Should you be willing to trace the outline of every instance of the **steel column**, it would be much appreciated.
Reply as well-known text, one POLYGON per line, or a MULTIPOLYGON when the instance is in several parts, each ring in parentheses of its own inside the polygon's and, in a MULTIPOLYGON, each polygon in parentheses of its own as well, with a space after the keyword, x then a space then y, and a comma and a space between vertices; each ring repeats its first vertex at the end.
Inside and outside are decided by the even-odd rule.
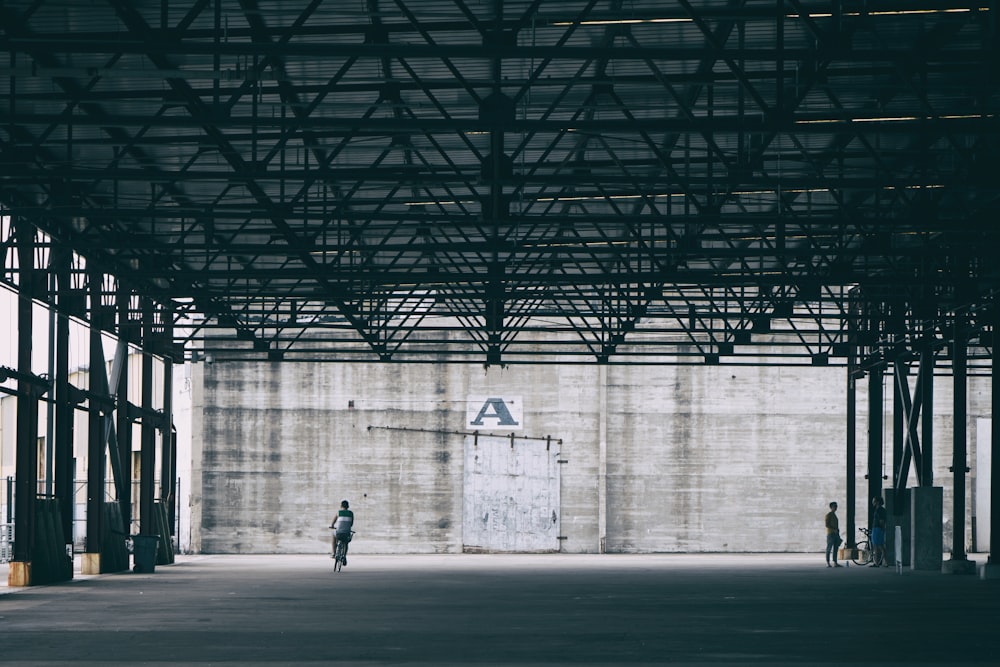
POLYGON ((73 439, 73 424, 76 401, 71 393, 69 381, 69 355, 70 331, 68 315, 69 305, 72 300, 72 288, 70 284, 70 263, 72 254, 69 248, 62 248, 53 259, 57 286, 56 333, 54 400, 55 421, 54 428, 54 461, 55 493, 59 503, 63 533, 68 544, 73 544, 73 517, 75 505, 73 439))
POLYGON ((124 358, 124 365, 117 377, 113 391, 117 398, 116 426, 114 436, 117 446, 116 450, 109 451, 109 455, 118 457, 118 468, 120 475, 117 486, 117 498, 126 532, 131 532, 132 512, 132 416, 128 399, 130 363, 127 344, 132 332, 130 317, 130 300, 128 291, 120 285, 116 293, 119 340, 126 343, 124 358))
POLYGON ((160 500, 165 506, 171 526, 175 510, 176 476, 176 441, 174 434, 172 414, 173 408, 173 359, 170 347, 173 336, 173 313, 168 302, 162 305, 162 320, 164 329, 160 343, 163 347, 163 419, 161 425, 161 445, 160 500))
POLYGON ((868 492, 866 501, 868 525, 872 525, 871 521, 873 509, 871 505, 871 499, 881 496, 882 492, 883 444, 883 387, 884 367, 879 363, 870 369, 868 387, 868 409, 869 413, 868 428, 867 488, 868 492))
POLYGON ((150 349, 153 331, 153 305, 151 299, 146 298, 142 299, 142 333, 141 394, 142 408, 141 431, 139 507, 140 535, 156 535, 156 526, 154 518, 155 476, 155 425, 151 416, 153 412, 153 360, 150 349))
POLYGON ((56 338, 56 293, 57 289, 54 262, 58 261, 54 256, 58 251, 53 247, 50 252, 49 265, 44 273, 40 274, 46 286, 45 301, 48 327, 47 331, 45 356, 47 360, 46 380, 48 399, 45 403, 45 417, 44 452, 39 453, 42 459, 43 468, 40 472, 42 477, 39 492, 46 497, 54 497, 55 461, 55 400, 56 352, 58 345, 56 338))
POLYGON ((991 419, 990 512, 990 554, 988 560, 988 564, 994 567, 1000 565, 1000 558, 995 559, 993 554, 1000 554, 1000 505, 1000 344, 1000 303, 994 302, 993 307, 992 338, 991 342, 992 350, 991 419))
POLYGON ((954 334, 952 356, 953 382, 953 459, 952 464, 954 499, 953 504, 953 531, 952 560, 962 560, 966 559, 965 542, 966 484, 967 464, 967 346, 964 318, 956 316, 954 324, 954 334))
MULTIPOLYGON (((38 489, 38 453, 37 449, 38 425, 37 395, 32 376, 32 344, 33 322, 32 318, 33 300, 36 293, 37 273, 34 262, 35 242, 35 229, 23 218, 17 217, 15 221, 19 274, 17 372, 16 443, 15 462, 14 533, 13 562, 30 563, 32 559, 35 530, 35 501, 38 489)), ((19 583, 30 583, 30 565, 28 571, 29 581, 19 583)))
POLYGON ((103 369, 105 364, 101 331, 102 310, 101 305, 101 291, 102 273, 93 269, 89 275, 90 307, 89 350, 90 365, 89 382, 90 395, 88 413, 87 506, 86 551, 91 554, 100 554, 104 519, 103 506, 106 478, 104 418, 101 405, 97 398, 106 394, 106 381, 102 382, 104 376, 103 369))
POLYGON ((855 531, 856 474, 855 470, 856 462, 856 382, 853 371, 849 366, 847 378, 847 419, 846 484, 846 535, 845 546, 849 549, 855 548, 855 531))
MULTIPOLYGON (((166 355, 163 360, 163 417, 160 427, 161 438, 160 459, 160 500, 167 514, 168 522, 168 529, 172 527, 175 510, 175 500, 176 440, 173 435, 172 420, 173 366, 172 359, 166 355)), ((161 539, 168 539, 170 536, 164 535, 161 539)))

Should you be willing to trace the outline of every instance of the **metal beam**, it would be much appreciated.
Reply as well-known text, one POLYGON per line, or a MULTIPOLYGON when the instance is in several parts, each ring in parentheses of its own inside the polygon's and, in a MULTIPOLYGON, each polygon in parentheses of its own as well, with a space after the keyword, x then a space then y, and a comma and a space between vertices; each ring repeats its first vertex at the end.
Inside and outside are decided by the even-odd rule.
POLYGON ((926 357, 922 355, 913 397, 911 398, 907 379, 908 367, 906 361, 900 360, 895 361, 895 368, 896 390, 900 397, 902 410, 902 418, 905 426, 903 455, 898 468, 894 472, 894 489, 897 494, 902 492, 906 488, 911 460, 916 470, 918 485, 923 477, 922 467, 923 463, 917 426, 924 403, 920 398, 923 394, 921 386, 926 377, 926 373, 923 369, 926 363, 926 357))
POLYGON ((847 373, 846 408, 846 454, 845 458, 846 470, 846 497, 845 501, 846 509, 846 529, 845 549, 854 549, 856 545, 855 535, 856 531, 856 456, 857 446, 856 442, 857 412, 856 381, 854 370, 849 365, 847 373))
POLYGON ((910 285, 949 295, 958 284, 947 258, 960 250, 972 254, 979 299, 997 286, 990 267, 998 201, 987 163, 1000 135, 993 81, 996 12, 934 1, 874 12, 833 4, 820 14, 796 0, 760 5, 731 0, 709 8, 690 3, 644 10, 593 0, 555 11, 539 0, 521 5, 455 3, 449 15, 431 16, 404 1, 367 3, 368 22, 339 21, 340 5, 316 2, 261 13, 255 0, 242 0, 240 26, 222 23, 222 3, 202 0, 189 8, 144 14, 126 1, 56 11, 44 3, 30 10, 0 9, 9 58, 9 106, 0 113, 0 153, 16 167, 0 181, 0 200, 143 295, 168 303, 179 317, 206 315, 176 345, 230 326, 229 342, 278 358, 314 349, 304 325, 284 327, 275 299, 295 301, 320 316, 346 318, 377 359, 429 353, 441 361, 460 360, 439 324, 467 326, 466 340, 486 354, 483 311, 490 265, 504 263, 504 317, 492 327, 505 355, 529 334, 550 342, 536 324, 543 315, 575 329, 578 340, 557 339, 570 359, 579 344, 601 361, 658 335, 665 351, 689 344, 714 361, 764 324, 782 321, 781 360, 794 340, 819 362, 845 342, 841 285, 859 284, 873 297, 918 300, 910 285), (728 290, 680 291, 657 313, 644 290, 679 282, 728 290), (79 11, 125 25, 125 33, 63 29, 79 11), (659 324, 670 316, 693 326, 676 338, 659 324), (799 281, 815 284, 816 298, 781 315, 800 300, 799 281), (699 311, 699 303, 727 303, 719 323, 699 311))
POLYGON ((145 298, 142 302, 142 350, 141 373, 141 398, 143 415, 141 419, 140 482, 139 495, 140 535, 153 535, 157 533, 154 509, 155 487, 155 447, 156 425, 150 417, 155 410, 153 403, 153 370, 152 343, 154 327, 154 312, 152 300, 145 298))
POLYGON ((878 364, 869 369, 868 376, 868 442, 867 471, 866 475, 867 483, 867 496, 866 501, 868 526, 872 526, 872 498, 882 498, 883 468, 883 417, 884 413, 883 400, 883 388, 884 366, 878 364))
MULTIPOLYGON (((15 582, 22 584, 30 583, 30 564, 33 558, 36 526, 35 508, 38 491, 38 398, 42 393, 32 378, 33 303, 39 281, 35 258, 36 247, 35 229, 25 218, 14 218, 17 238, 17 254, 20 279, 17 312, 17 367, 18 373, 17 390, 14 511, 14 544, 12 560, 25 568, 28 581, 15 582)), ((12 580, 25 577, 15 577, 12 569, 12 580)))
POLYGON ((91 398, 88 403, 87 507, 86 540, 86 552, 98 563, 97 572, 89 571, 90 575, 100 573, 100 559, 104 530, 120 530, 124 533, 123 526, 105 526, 104 502, 106 478, 105 437, 105 419, 109 419, 102 410, 101 404, 92 397, 99 395, 106 396, 107 383, 99 381, 103 374, 96 371, 104 366, 103 341, 99 324, 102 314, 100 305, 102 295, 101 288, 102 274, 91 268, 89 286, 91 309, 91 325, 89 329, 89 357, 90 361, 89 388, 91 398))
POLYGON ((54 308, 56 321, 55 334, 56 348, 55 352, 54 401, 55 416, 54 432, 55 438, 54 455, 55 496, 58 500, 63 535, 69 546, 74 542, 75 485, 74 450, 74 431, 73 426, 77 392, 69 383, 70 328, 69 321, 70 303, 74 297, 74 290, 70 280, 71 253, 69 248, 62 247, 53 254, 52 270, 56 277, 57 292, 55 298, 58 308, 54 308))
POLYGON ((953 432, 952 474, 953 510, 952 560, 966 560, 966 476, 969 471, 967 464, 967 392, 967 336, 964 316, 956 316, 953 323, 952 358, 953 390, 953 410, 952 414, 953 432))
POLYGON ((117 408, 115 415, 115 438, 117 446, 110 450, 109 455, 118 462, 116 469, 120 475, 120 481, 116 482, 116 495, 120 513, 125 526, 125 532, 130 534, 133 518, 132 450, 133 436, 133 421, 129 408, 130 362, 129 358, 128 343, 139 337, 137 322, 131 317, 130 299, 131 295, 128 289, 119 283, 115 296, 116 300, 120 351, 116 346, 116 367, 122 369, 114 375, 115 380, 112 395, 116 400, 117 408), (120 355, 124 355, 124 361, 119 367, 117 361, 120 355))

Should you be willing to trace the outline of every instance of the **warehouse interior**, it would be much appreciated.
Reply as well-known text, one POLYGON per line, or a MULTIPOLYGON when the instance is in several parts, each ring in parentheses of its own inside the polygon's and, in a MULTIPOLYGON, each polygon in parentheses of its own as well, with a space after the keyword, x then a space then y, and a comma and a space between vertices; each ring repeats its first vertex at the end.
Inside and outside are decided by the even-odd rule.
MULTIPOLYGON (((106 3, 6 2, 0 7, 0 42, 6 55, 0 101, 0 223, 4 286, 18 297, 1 390, 17 400, 10 585, 27 586, 73 578, 64 555, 76 482, 87 487, 86 573, 127 570, 127 518, 137 509, 138 537, 171 534, 177 501, 172 366, 193 363, 214 367, 373 364, 408 373, 451 365, 484 369, 693 367, 827 369, 838 374, 844 391, 845 550, 854 547, 856 494, 934 504, 933 386, 948 381, 954 399, 950 470, 955 527, 966 524, 966 390, 971 377, 996 387, 1000 227, 1000 186, 993 167, 1000 150, 1000 56, 997 2, 814 2, 806 0, 551 1, 383 0, 295 3, 213 0, 183 3, 112 0, 106 3), (73 477, 74 420, 84 418, 89 461, 84 481, 73 477), (40 409, 52 411, 51 451, 38 452, 40 409), (890 426, 872 409, 859 425, 856 405, 893 403, 890 426), (85 386, 70 382, 71 360, 90 369, 85 386), (122 372, 138 350, 139 373, 122 372), (859 459, 871 474, 856 476, 859 459)), ((946 571, 972 573, 963 531, 957 528, 946 571)), ((171 540, 159 540, 157 562, 172 562, 171 540)), ((911 526, 941 536, 937 519, 911 526)), ((1000 464, 994 419, 992 471, 1000 464)), ((991 502, 990 522, 1000 521, 1000 499, 991 502)))

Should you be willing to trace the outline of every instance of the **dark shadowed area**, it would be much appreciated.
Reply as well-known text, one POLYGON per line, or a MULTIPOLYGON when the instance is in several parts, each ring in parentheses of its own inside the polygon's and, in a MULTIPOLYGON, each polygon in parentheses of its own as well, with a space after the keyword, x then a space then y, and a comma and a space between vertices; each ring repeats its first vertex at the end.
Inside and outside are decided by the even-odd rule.
POLYGON ((509 555, 374 556, 361 554, 336 575, 327 556, 190 556, 150 573, 79 577, 69 584, 8 590, 0 599, 1 661, 11 664, 309 664, 606 664, 994 664, 1000 645, 1000 582, 967 576, 856 567, 826 569, 821 555, 509 555))

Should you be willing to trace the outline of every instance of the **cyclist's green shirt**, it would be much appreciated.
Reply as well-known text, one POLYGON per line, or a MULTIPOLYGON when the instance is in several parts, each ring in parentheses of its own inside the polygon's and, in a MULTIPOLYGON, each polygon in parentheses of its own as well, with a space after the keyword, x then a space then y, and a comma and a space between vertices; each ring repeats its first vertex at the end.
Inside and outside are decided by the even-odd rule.
POLYGON ((340 509, 334 524, 335 533, 349 533, 352 529, 354 518, 354 512, 348 509, 340 509))

